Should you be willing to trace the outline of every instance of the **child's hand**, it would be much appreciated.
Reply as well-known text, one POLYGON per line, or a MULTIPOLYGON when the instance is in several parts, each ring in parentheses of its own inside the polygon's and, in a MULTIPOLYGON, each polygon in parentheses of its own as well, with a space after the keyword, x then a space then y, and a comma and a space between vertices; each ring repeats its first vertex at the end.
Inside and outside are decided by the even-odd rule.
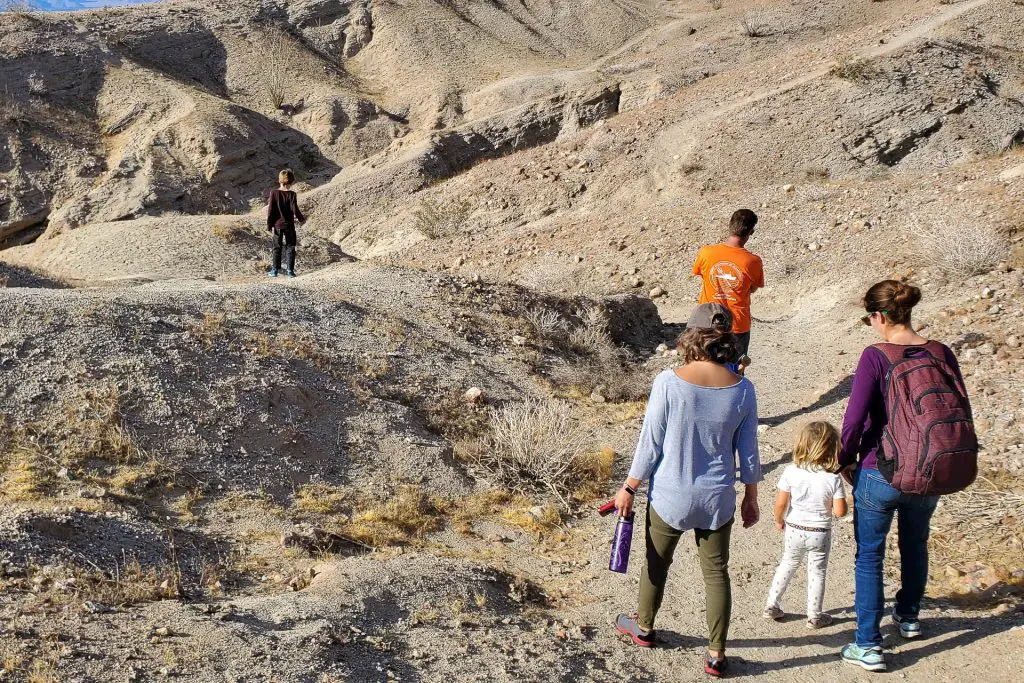
POLYGON ((775 520, 775 524, 776 528, 781 531, 784 531, 785 527, 785 525, 784 521, 775 520))

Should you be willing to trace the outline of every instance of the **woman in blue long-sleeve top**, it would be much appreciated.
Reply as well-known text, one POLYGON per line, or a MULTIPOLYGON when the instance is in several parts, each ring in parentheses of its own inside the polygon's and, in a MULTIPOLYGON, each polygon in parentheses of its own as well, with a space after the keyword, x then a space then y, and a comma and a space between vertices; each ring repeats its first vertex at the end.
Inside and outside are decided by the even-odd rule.
POLYGON ((676 547, 684 532, 694 530, 706 591, 709 644, 703 663, 706 673, 720 677, 727 667, 725 652, 731 609, 731 586, 728 573, 729 541, 737 505, 735 487, 737 475, 746 488, 740 512, 745 529, 758 522, 757 485, 762 476, 757 440, 757 404, 753 384, 727 367, 739 357, 739 344, 732 330, 732 316, 726 307, 711 303, 696 307, 678 344, 685 363, 680 369, 663 371, 654 381, 637 449, 626 483, 615 498, 619 515, 630 515, 636 490, 643 481, 648 481, 648 504, 645 526, 646 558, 641 577, 638 613, 619 616, 615 625, 620 632, 630 636, 635 644, 646 647, 654 645, 654 621, 663 597, 667 574, 676 547))

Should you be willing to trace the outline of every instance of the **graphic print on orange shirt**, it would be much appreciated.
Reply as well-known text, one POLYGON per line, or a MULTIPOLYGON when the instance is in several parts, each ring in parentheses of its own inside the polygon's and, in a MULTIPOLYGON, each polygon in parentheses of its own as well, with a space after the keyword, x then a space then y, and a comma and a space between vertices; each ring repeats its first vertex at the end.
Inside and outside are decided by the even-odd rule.
POLYGON ((704 246, 700 251, 694 265, 693 274, 702 277, 703 283, 698 303, 722 303, 732 312, 734 319, 733 333, 749 332, 751 326, 750 307, 750 294, 753 289, 764 287, 763 267, 760 257, 742 248, 721 244, 704 246))

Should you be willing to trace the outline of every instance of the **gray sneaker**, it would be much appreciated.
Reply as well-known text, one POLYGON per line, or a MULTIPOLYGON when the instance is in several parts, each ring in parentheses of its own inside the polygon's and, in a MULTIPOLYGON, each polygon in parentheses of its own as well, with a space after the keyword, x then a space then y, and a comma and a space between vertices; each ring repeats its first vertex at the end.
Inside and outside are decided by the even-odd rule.
POLYGON ((769 606, 765 608, 762 614, 763 618, 777 621, 783 618, 785 615, 784 611, 781 608, 773 606, 769 606))
POLYGON ((853 643, 842 648, 840 655, 844 661, 849 663, 858 665, 868 671, 879 672, 887 670, 883 652, 881 647, 862 648, 853 643))
POLYGON ((922 631, 921 624, 919 619, 914 619, 898 615, 894 609, 892 613, 893 624, 897 626, 900 636, 905 639, 912 639, 922 636, 922 631))

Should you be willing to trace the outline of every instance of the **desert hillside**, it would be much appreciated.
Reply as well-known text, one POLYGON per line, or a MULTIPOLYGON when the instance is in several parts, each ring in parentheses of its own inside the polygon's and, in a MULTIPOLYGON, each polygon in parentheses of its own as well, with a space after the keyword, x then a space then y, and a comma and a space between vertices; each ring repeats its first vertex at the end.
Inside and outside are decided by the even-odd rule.
MULTIPOLYGON (((618 638, 611 622, 635 606, 644 535, 638 530, 628 576, 606 571, 613 523, 594 514, 627 474, 652 377, 680 361, 672 348, 698 292, 689 275, 698 247, 721 239, 730 213, 747 206, 761 217, 750 248, 764 257, 768 287, 755 295, 750 377, 759 392, 762 522, 733 536, 732 674, 771 681, 856 677, 837 655, 853 632, 853 529, 837 521, 825 601, 837 623, 818 632, 804 629, 800 577, 789 591, 795 614, 778 623, 759 616, 782 545, 769 513, 796 431, 809 419, 842 420, 853 368, 872 335, 859 322, 863 290, 882 277, 908 278, 925 291, 914 318, 923 334, 951 345, 964 369, 982 442, 982 475, 968 491, 944 498, 933 521, 925 639, 898 642, 885 621, 891 679, 956 680, 1017 681, 1024 629, 1024 359, 1024 9, 1019 0, 750 1, 730 0, 261 0, 249 3, 166 0, 132 7, 46 12, 15 2, 0 13, 0 471, 0 679, 21 681, 703 681, 704 606, 693 547, 680 546, 659 625, 660 648, 639 652, 618 638), (280 168, 293 168, 307 223, 299 229, 298 278, 272 280, 263 204, 280 168)), ((895 532, 886 565, 887 591, 900 582, 895 532)))

